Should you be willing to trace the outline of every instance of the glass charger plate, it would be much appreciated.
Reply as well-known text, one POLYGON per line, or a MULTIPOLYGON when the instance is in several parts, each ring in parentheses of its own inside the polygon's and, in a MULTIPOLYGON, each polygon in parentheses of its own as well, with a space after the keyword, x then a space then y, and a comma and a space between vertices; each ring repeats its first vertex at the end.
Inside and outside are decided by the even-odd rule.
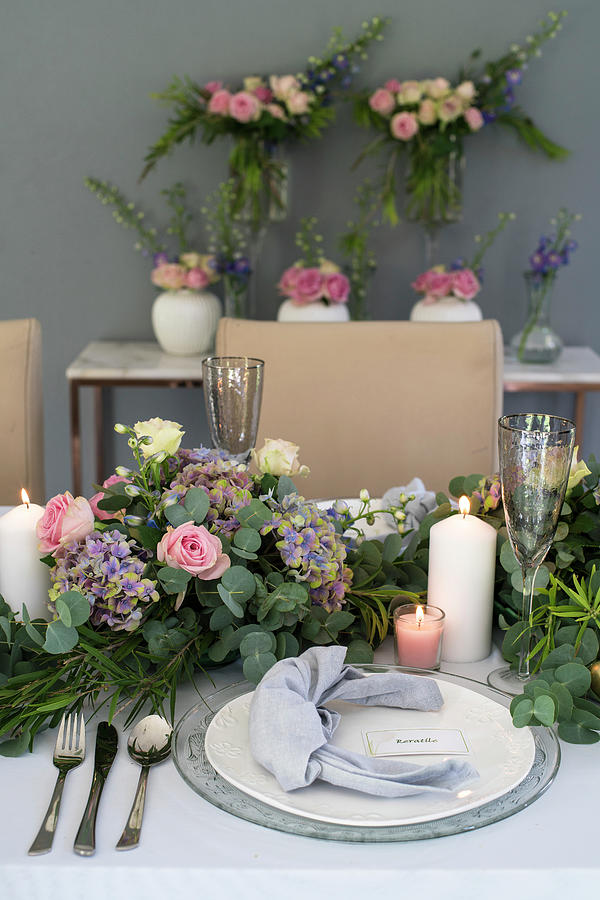
MULTIPOLYGON (((535 757, 529 771, 517 785, 501 796, 475 808, 453 815, 443 815, 424 822, 396 825, 346 825, 319 821, 276 808, 238 789, 215 771, 206 754, 205 747, 206 732, 215 715, 225 706, 253 688, 243 681, 211 695, 188 711, 177 724, 174 737, 174 758, 176 767, 185 782, 195 791, 214 805, 236 816, 264 826, 300 835, 324 839, 354 842, 378 842, 415 840, 442 836, 475 829, 507 817, 527 807, 545 791, 554 779, 560 760, 559 743, 551 730, 543 728, 530 728, 535 747, 535 757)), ((485 685, 458 676, 429 672, 429 676, 439 680, 466 687, 507 707, 511 698, 485 685)), ((405 671, 392 666, 361 666, 364 671, 405 671)), ((237 754, 239 749, 232 745, 231 754, 237 754)))

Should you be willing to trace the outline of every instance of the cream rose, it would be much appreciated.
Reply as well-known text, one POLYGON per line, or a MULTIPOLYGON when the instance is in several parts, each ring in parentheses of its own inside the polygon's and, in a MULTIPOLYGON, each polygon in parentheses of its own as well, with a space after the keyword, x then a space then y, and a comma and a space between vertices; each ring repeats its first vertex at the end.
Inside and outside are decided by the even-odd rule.
POLYGON ((158 452, 163 451, 170 455, 174 455, 179 447, 184 433, 181 424, 156 417, 149 420, 135 423, 134 430, 138 437, 147 436, 152 439, 152 443, 142 445, 142 455, 147 458, 158 452))
POLYGON ((585 462, 577 459, 579 447, 575 446, 573 453, 567 488, 568 493, 588 475, 591 473, 585 462))
POLYGON ((299 463, 299 446, 290 442, 280 439, 274 439, 266 438, 263 446, 259 451, 253 450, 252 455, 253 460, 259 471, 264 474, 270 474, 276 476, 308 475, 310 471, 308 467, 299 463))

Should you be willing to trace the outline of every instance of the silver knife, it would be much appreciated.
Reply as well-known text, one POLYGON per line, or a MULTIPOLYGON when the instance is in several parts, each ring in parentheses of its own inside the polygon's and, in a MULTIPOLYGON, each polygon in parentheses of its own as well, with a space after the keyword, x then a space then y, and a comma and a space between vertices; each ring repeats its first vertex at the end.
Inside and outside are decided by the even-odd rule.
POLYGON ((100 798, 104 784, 117 752, 118 740, 117 730, 106 722, 101 722, 98 726, 96 742, 94 771, 91 788, 87 804, 74 844, 74 852, 84 856, 91 856, 95 851, 95 829, 96 817, 100 798))

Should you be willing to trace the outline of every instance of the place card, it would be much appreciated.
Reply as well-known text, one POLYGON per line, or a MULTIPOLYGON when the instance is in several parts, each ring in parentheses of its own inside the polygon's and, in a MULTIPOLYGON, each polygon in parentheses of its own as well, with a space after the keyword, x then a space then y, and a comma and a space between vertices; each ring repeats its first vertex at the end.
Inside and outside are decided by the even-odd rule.
POLYGON ((398 729, 363 732, 363 739, 368 755, 373 757, 388 756, 466 754, 470 751, 463 733, 457 729, 398 729))

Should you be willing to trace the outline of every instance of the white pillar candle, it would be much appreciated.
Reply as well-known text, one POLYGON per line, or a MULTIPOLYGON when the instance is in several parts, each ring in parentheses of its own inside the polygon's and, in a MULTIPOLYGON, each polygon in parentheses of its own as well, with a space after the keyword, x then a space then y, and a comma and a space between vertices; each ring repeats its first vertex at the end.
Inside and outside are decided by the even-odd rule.
MULTIPOLYGON (((26 605, 30 618, 50 618, 48 607, 48 590, 50 586, 49 569, 40 559, 36 529, 37 522, 44 513, 44 507, 29 502, 28 498, 23 504, 14 508, 0 517, 0 592, 13 611, 21 616, 22 604, 26 605)), ((28 496, 22 491, 23 500, 28 496)))
POLYGON ((473 662, 487 657, 491 651, 491 643, 497 532, 492 526, 469 514, 469 498, 460 497, 460 515, 451 516, 433 525, 430 532, 428 587, 428 602, 444 611, 446 615, 441 659, 448 662, 473 662))

